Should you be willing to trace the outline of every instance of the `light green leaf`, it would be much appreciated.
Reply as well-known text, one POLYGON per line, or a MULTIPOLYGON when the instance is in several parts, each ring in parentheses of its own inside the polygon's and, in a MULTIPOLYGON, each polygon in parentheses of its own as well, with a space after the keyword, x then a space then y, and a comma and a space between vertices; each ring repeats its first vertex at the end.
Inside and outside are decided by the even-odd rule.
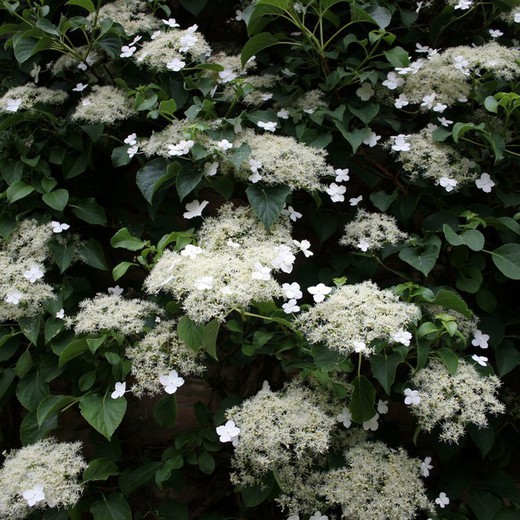
POLYGON ((501 246, 493 251, 491 251, 492 259, 497 268, 507 277, 514 280, 520 280, 520 244, 513 243, 509 243, 501 246))
POLYGON ((91 13, 93 13, 96 9, 94 3, 90 0, 70 0, 65 4, 68 5, 73 5, 82 7, 91 13))
POLYGON ((112 435, 122 421, 126 411, 127 406, 127 402, 123 396, 113 400, 107 393, 103 397, 99 394, 86 394, 80 400, 80 410, 81 414, 90 425, 110 441, 112 435))
POLYGON ((291 192, 290 188, 285 186, 271 186, 267 187, 254 184, 246 189, 247 198, 254 212, 268 230, 279 216, 285 204, 286 198, 291 192))
POLYGON ((112 272, 112 276, 114 281, 118 281, 121 277, 125 275, 127 271, 130 267, 134 266, 138 267, 139 265, 137 263, 124 261, 125 262, 120 262, 117 266, 113 268, 112 272))
POLYGON ((131 234, 129 230, 125 227, 116 232, 116 233, 112 238, 110 242, 112 247, 117 248, 123 248, 132 251, 137 251, 143 248, 147 243, 144 241, 139 239, 131 234))

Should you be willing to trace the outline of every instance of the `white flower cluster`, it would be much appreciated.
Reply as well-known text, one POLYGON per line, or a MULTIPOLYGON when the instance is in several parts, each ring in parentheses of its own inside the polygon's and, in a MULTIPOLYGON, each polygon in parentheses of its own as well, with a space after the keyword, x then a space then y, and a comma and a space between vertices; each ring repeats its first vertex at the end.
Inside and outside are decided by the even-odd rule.
POLYGON ((441 430, 440 439, 445 442, 452 443, 457 443, 464 434, 467 426, 471 423, 479 428, 485 428, 488 424, 487 414, 495 415, 504 412, 504 406, 497 400, 496 395, 501 383, 497 376, 491 375, 486 376, 479 374, 473 365, 461 359, 456 374, 452 376, 441 361, 431 361, 426 368, 419 371, 412 377, 411 381, 417 395, 411 408, 412 413, 416 416, 419 426, 422 430, 430 432, 434 427, 439 426, 441 430))
POLYGON ((37 509, 60 507, 72 507, 79 499, 83 488, 77 481, 79 474, 87 465, 80 453, 81 443, 58 442, 51 437, 6 454, 6 458, 3 466, 0 470, 0 517, 5 520, 20 520, 27 517, 31 512, 37 509))
POLYGON ((328 298, 307 311, 301 313, 295 321, 296 325, 301 329, 310 343, 317 343, 322 342, 330 348, 345 354, 360 352, 370 356, 371 351, 370 343, 375 340, 379 340, 393 342, 395 336, 409 324, 418 320, 421 315, 420 309, 415 305, 400 301, 398 296, 386 289, 381 290, 372 281, 366 281, 358 284, 344 285, 331 294, 328 298))
POLYGON ((124 120, 130 118, 135 112, 133 108, 132 102, 126 95, 125 91, 111 86, 94 86, 91 93, 87 96, 83 98, 70 118, 75 121, 79 120, 94 123, 112 124, 120 120, 124 120))
POLYGON ((178 370, 182 375, 196 375, 201 373, 204 369, 203 365, 199 364, 199 355, 180 341, 176 329, 177 324, 174 320, 162 321, 152 330, 145 335, 143 339, 127 347, 124 355, 132 361, 131 372, 135 380, 131 391, 138 396, 146 395, 155 395, 163 390, 160 377, 169 374, 174 370, 178 370))
POLYGON ((39 103, 56 105, 64 102, 68 97, 66 93, 60 90, 55 90, 44 87, 39 87, 31 83, 11 88, 0 98, 0 113, 14 113, 20 110, 28 110, 34 107, 35 104, 39 103))
POLYGON ((342 245, 348 245, 359 249, 364 252, 382 248, 386 243, 395 244, 400 241, 404 241, 409 238, 407 234, 399 230, 395 218, 391 216, 381 213, 371 213, 364 210, 359 210, 355 219, 346 225, 344 234, 341 238, 339 243, 342 245))
POLYGON ((288 220, 278 222, 268 233, 249 208, 235 208, 228 204, 221 208, 218 218, 207 218, 197 235, 198 246, 188 245, 180 252, 166 251, 154 267, 145 282, 146 292, 155 293, 161 290, 166 291, 182 302, 183 309, 194 322, 206 322, 214 317, 221 320, 234 309, 247 309, 252 301, 265 301, 282 296, 281 287, 273 278, 271 273, 277 271, 291 272, 297 250, 292 241, 288 220))
POLYGON ((1 245, 0 252, 0 269, 2 276, 0 283, 0 321, 14 320, 23 317, 31 317, 37 315, 41 310, 43 302, 54 297, 53 290, 51 286, 43 282, 45 270, 44 263, 49 255, 48 242, 53 234, 51 225, 39 225, 33 220, 27 220, 20 223, 18 228, 10 239, 1 245))
POLYGON ((100 63, 104 59, 104 54, 95 49, 91 49, 86 46, 79 46, 75 48, 75 54, 84 58, 80 60, 75 57, 68 54, 64 54, 61 56, 52 64, 50 69, 53 76, 62 76, 73 70, 87 71, 90 68, 100 63))
POLYGON ((330 471, 324 477, 324 483, 319 492, 324 495, 331 504, 337 504, 341 506, 343 518, 351 520, 414 520, 419 509, 433 514, 434 507, 428 499, 424 485, 421 479, 421 468, 420 461, 409 457, 403 448, 396 449, 390 448, 381 442, 362 442, 345 452, 346 465, 342 468, 330 471))
POLYGON ((74 329, 77 334, 86 333, 95 333, 105 330, 112 330, 125 335, 131 335, 141 332, 148 317, 161 314, 159 307, 153 303, 138 299, 127 299, 118 294, 98 294, 92 299, 82 300, 79 305, 79 312, 74 316, 66 319, 67 326, 74 329))

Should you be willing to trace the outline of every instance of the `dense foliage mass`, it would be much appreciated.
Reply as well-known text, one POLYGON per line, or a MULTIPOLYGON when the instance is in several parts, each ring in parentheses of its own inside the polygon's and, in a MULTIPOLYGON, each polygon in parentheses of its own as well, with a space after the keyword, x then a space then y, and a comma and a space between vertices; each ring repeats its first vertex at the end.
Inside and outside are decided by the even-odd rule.
POLYGON ((113 0, 1 0, 0 5, 0 194, 0 414, 0 517, 6 519, 81 520, 222 520, 232 518, 307 520, 405 520, 420 519, 509 520, 520 518, 519 457, 519 365, 520 195, 520 0, 301 0, 113 0))

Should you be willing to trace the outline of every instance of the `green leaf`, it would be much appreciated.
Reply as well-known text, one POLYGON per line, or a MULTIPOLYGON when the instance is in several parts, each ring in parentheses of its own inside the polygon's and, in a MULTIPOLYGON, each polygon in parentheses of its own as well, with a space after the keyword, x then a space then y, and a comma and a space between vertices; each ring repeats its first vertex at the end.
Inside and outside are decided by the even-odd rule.
POLYGON ((493 251, 491 251, 492 259, 496 267, 507 277, 514 280, 520 280, 520 244, 513 243, 509 243, 501 246, 493 251))
POLYGON ((28 185, 22 181, 15 181, 7 188, 6 193, 7 199, 9 203, 13 203, 29 195, 34 191, 33 187, 28 185))
POLYGON ((56 26, 46 18, 41 18, 36 22, 36 26, 44 32, 56 36, 60 37, 60 33, 57 26, 56 26))
POLYGON ((448 308, 459 312, 468 318, 472 318, 472 314, 464 300, 455 292, 447 289, 441 289, 434 293, 426 293, 422 296, 424 300, 433 304, 448 308))
POLYGON ((502 377, 510 372, 520 365, 520 352, 513 342, 509 340, 506 340, 495 348, 495 354, 498 376, 502 377))
MULTIPOLYGON (((378 114, 380 108, 379 104, 368 102, 363 104, 362 108, 358 109, 349 105, 349 111, 361 120, 364 124, 368 125, 371 120, 378 114)), ((361 135, 365 135, 361 141, 361 142, 368 136, 368 132, 365 132, 361 135)))
POLYGON ((445 224, 443 226, 443 231, 447 241, 452 245, 455 246, 465 245, 474 251, 479 251, 483 249, 485 242, 484 235, 480 231, 473 229, 463 231, 461 234, 457 234, 449 225, 445 224))
POLYGON ((85 483, 91 481, 103 481, 107 480, 111 476, 118 475, 119 471, 118 467, 115 462, 107 459, 100 458, 90 461, 88 466, 83 473, 82 481, 85 483))
POLYGON ((372 6, 367 9, 367 12, 372 19, 373 19, 380 29, 385 29, 390 24, 391 20, 391 14, 389 10, 384 7, 376 6, 372 6))
POLYGON ((38 39, 29 37, 24 37, 23 33, 16 33, 13 38, 13 49, 15 57, 19 64, 21 64, 28 60, 33 54, 36 47, 38 43, 38 39))
POLYGON ((366 377, 361 375, 356 377, 353 382, 353 388, 352 399, 349 407, 352 415, 352 420, 358 423, 362 423, 371 419, 376 413, 374 406, 376 392, 371 382, 366 377))
POLYGON ((485 428, 478 428, 471 423, 468 427, 468 433, 479 449, 483 457, 488 454, 491 450, 494 444, 495 440, 495 432, 493 428, 489 426, 485 428))
POLYGON ((458 143, 459 139, 466 133, 473 130, 483 132, 485 129, 485 123, 480 123, 482 124, 477 125, 473 123, 464 123, 458 122, 453 126, 452 131, 452 137, 455 143, 458 143))
POLYGON ((37 345, 38 338, 40 329, 40 317, 35 318, 19 318, 18 323, 24 336, 31 341, 32 344, 37 345))
POLYGON ((59 189, 43 194, 42 199, 48 206, 57 211, 63 211, 67 204, 69 199, 69 192, 65 189, 59 189))
POLYGON ((130 145, 124 145, 122 146, 116 147, 112 150, 111 157, 112 163, 115 168, 128 165, 133 160, 128 153, 128 149, 130 148, 130 145))
POLYGON ((102 49, 108 56, 112 58, 116 58, 120 54, 122 43, 120 39, 116 37, 110 36, 106 36, 101 39, 97 40, 96 45, 102 49))
POLYGON ((22 380, 28 372, 29 372, 33 365, 33 361, 30 352, 25 351, 19 357, 14 368, 14 374, 22 380))
POLYGON ((207 451, 203 451, 198 458, 198 465, 201 471, 207 475, 212 474, 215 468, 215 460, 213 456, 207 451))
POLYGON ((127 406, 127 402, 124 397, 113 399, 106 394, 102 396, 98 394, 86 394, 80 400, 80 410, 81 414, 91 426, 104 436, 107 440, 111 441, 111 436, 122 421, 126 411, 127 406))
POLYGON ((495 98, 494 96, 487 96, 484 101, 484 105, 486 109, 487 110, 492 113, 497 113, 498 111, 498 102, 495 98))
POLYGON ((149 162, 137 172, 136 178, 136 182, 146 201, 151 205, 153 197, 157 190, 156 185, 167 172, 168 162, 162 158, 158 158, 149 162))
POLYGON ((59 358, 59 362, 58 366, 61 368, 71 360, 79 356, 88 350, 88 344, 85 338, 80 338, 82 339, 77 339, 68 344, 61 353, 59 358))
POLYGON ((118 281, 121 277, 125 275, 127 271, 130 267, 134 266, 138 267, 138 264, 137 264, 133 262, 128 262, 124 261, 126 262, 120 262, 117 266, 113 268, 112 272, 112 276, 114 281, 118 281))
POLYGON ((242 145, 233 152, 228 158, 233 165, 236 169, 240 169, 241 165, 248 159, 251 153, 251 149, 247 143, 242 143, 242 145))
POLYGON ((109 267, 104 256, 103 250, 97 241, 90 239, 82 245, 79 251, 79 254, 82 258, 86 264, 97 269, 102 270, 109 270, 109 267))
POLYGON ((218 334, 220 327, 220 323, 217 319, 213 319, 205 325, 202 337, 202 345, 204 349, 212 358, 217 359, 216 346, 216 342, 218 334))
POLYGON ((263 478, 261 483, 254 486, 244 487, 239 488, 243 502, 247 508, 255 507, 264 502, 271 493, 275 487, 276 483, 274 476, 270 473, 263 478))
POLYGON ((122 492, 126 495, 128 495, 138 488, 147 483, 154 475, 157 469, 158 469, 162 466, 162 462, 150 462, 132 471, 122 473, 119 478, 119 485, 122 492))
POLYGON ((383 212, 385 212, 397 198, 399 193, 395 190, 389 194, 382 190, 375 192, 371 193, 370 197, 370 201, 373 203, 376 208, 383 212))
POLYGON ((399 253, 399 258, 421 272, 426 277, 434 267, 439 255, 441 247, 441 240, 435 235, 430 235, 422 241, 422 245, 403 248, 399 253))
POLYGON ((408 52, 400 46, 396 46, 389 50, 384 52, 385 55, 390 64, 397 68, 398 67, 407 67, 409 64, 409 59, 408 52))
POLYGON ((264 32, 257 34, 248 40, 242 49, 241 54, 241 61, 243 67, 249 59, 253 56, 257 55, 261 51, 271 46, 277 45, 280 41, 280 39, 268 32, 264 32))
POLYGON ((132 251, 136 251, 140 250, 147 245, 147 242, 141 240, 131 234, 129 230, 125 227, 116 232, 116 233, 112 238, 110 242, 111 246, 115 248, 123 248, 132 251))
POLYGON ((179 320, 177 327, 177 332, 180 340, 186 344, 190 348, 194 350, 198 350, 202 344, 204 332, 204 326, 193 321, 187 316, 182 316, 179 320))
POLYGON ((75 401, 75 398, 72 396, 58 395, 52 395, 47 397, 40 402, 37 409, 37 416, 38 426, 41 427, 45 420, 49 417, 53 415, 58 411, 64 408, 71 403, 75 401))
POLYGON ((184 198, 194 190, 198 185, 201 181, 203 177, 203 173, 198 173, 191 169, 184 168, 178 173, 176 181, 176 186, 180 201, 182 202, 184 198))
POLYGON ((432 353, 439 357, 446 367, 448 371, 451 375, 455 375, 457 371, 458 367, 459 361, 457 354, 448 348, 439 348, 432 353))
POLYGON ((161 397, 154 406, 153 411, 153 416, 156 421, 161 427, 166 428, 170 428, 174 426, 176 422, 177 412, 177 403, 175 395, 166 395, 161 397))
POLYGON ((93 13, 96 9, 94 3, 90 0, 70 0, 65 4, 68 5, 72 5, 79 6, 85 9, 91 13, 93 13))
POLYGON ((279 216, 285 204, 286 198, 291 192, 290 188, 285 186, 271 186, 267 187, 254 184, 246 189, 247 198, 254 212, 268 230, 279 216))
POLYGON ((88 348, 92 354, 95 354, 97 350, 101 347, 105 341, 108 335, 104 334, 102 336, 94 338, 87 338, 86 340, 88 347, 88 348))
POLYGON ((49 386, 44 382, 40 372, 31 372, 22 379, 19 382, 16 389, 16 395, 20 403, 29 411, 35 411, 38 407, 39 403, 49 395, 49 386))
POLYGON ((94 198, 90 197, 89 198, 79 199, 75 198, 71 199, 70 205, 74 214, 80 219, 90 224, 105 226, 107 225, 105 212, 102 206, 99 205, 94 198))
POLYGON ((103 494, 102 499, 98 500, 91 505, 90 512, 92 513, 94 520, 132 520, 132 515, 130 507, 128 503, 122 494, 117 492, 106 495, 103 494))
POLYGON ((477 520, 493 520, 498 511, 503 508, 503 503, 502 499, 491 493, 480 489, 473 489, 469 495, 469 505, 477 520))
POLYGON ((25 445, 32 444, 46 437, 50 432, 58 427, 57 416, 50 416, 40 427, 37 421, 36 411, 32 411, 25 415, 20 427, 20 441, 25 445))
POLYGON ((392 385, 395 379, 396 368, 403 360, 401 355, 397 352, 393 352, 388 356, 384 351, 381 354, 369 357, 374 377, 381 383, 387 395, 390 395, 392 385))
POLYGON ((199 15, 206 5, 208 1, 209 0, 180 0, 180 4, 188 11, 194 15, 196 16, 199 15))

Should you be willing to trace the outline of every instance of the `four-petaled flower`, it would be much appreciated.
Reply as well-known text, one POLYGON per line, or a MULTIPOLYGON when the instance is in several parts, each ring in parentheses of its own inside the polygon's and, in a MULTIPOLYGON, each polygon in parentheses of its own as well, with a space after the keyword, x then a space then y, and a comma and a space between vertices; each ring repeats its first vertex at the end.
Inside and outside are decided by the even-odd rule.
POLYGON ((453 7, 456 9, 466 10, 471 8, 473 3, 473 0, 459 0, 459 2, 453 7))
POLYGON ((385 86, 390 90, 394 90, 396 89, 404 84, 404 79, 400 77, 394 72, 389 72, 387 75, 387 79, 381 83, 385 86))
POLYGON ((226 139, 222 139, 221 141, 217 142, 217 146, 221 149, 225 151, 231 149, 233 146, 233 144, 226 139))
POLYGON ((486 366, 488 361, 488 358, 485 356, 479 356, 475 354, 473 356, 472 354, 472 359, 477 363, 482 366, 486 366))
POLYGON ((406 405, 410 405, 413 406, 419 404, 421 400, 421 398, 418 391, 417 390, 413 390, 407 387, 404 391, 404 395, 406 396, 404 401, 406 405))
POLYGON ((398 98, 396 100, 395 98, 394 104, 396 108, 400 109, 409 104, 409 101, 405 94, 400 94, 398 98))
POLYGON ((262 265, 261 263, 257 262, 256 262, 254 267, 254 271, 252 272, 251 277, 256 280, 263 280, 265 281, 270 279, 271 277, 270 272, 271 274, 271 269, 262 265))
POLYGON ((473 346, 477 346, 481 348, 486 349, 488 348, 488 342, 490 338, 491 337, 487 334, 482 333, 480 330, 476 329, 473 333, 474 336, 471 342, 473 346))
POLYGON ((274 132, 276 128, 277 124, 276 122, 270 122, 272 121, 266 122, 262 121, 258 121, 257 126, 267 131, 274 132))
POLYGON ((16 290, 11 290, 13 291, 8 292, 5 298, 5 302, 9 304, 15 305, 19 305, 18 304, 23 297, 24 295, 20 291, 16 290))
POLYGON ((357 340, 354 340, 353 343, 354 348, 354 352, 359 353, 367 352, 369 350, 368 349, 365 342, 357 340))
POLYGON ((136 51, 137 50, 136 47, 132 46, 128 46, 124 45, 121 49, 120 57, 123 58, 131 57, 136 51))
POLYGON ((55 317, 58 319, 63 319, 65 316, 65 312, 63 308, 56 312, 55 317))
POLYGON ((295 222, 303 216, 302 214, 295 210, 292 206, 288 206, 287 209, 282 210, 283 213, 288 215, 290 219, 291 220, 295 222))
POLYGON ((30 267, 30 269, 26 271, 25 271, 23 275, 27 279, 32 283, 35 283, 36 281, 44 276, 44 273, 38 265, 34 264, 30 267))
POLYGON ((173 370, 167 375, 164 375, 159 378, 160 383, 164 386, 164 390, 169 394, 174 394, 177 390, 179 388, 185 383, 184 379, 178 375, 177 371, 173 370))
POLYGON ((395 343, 400 343, 406 346, 410 346, 410 341, 412 338, 412 334, 409 332, 401 329, 392 336, 393 341, 397 342, 395 343))
POLYGON ((433 467, 431 464, 432 458, 428 456, 421 463, 421 472, 422 476, 427 477, 429 476, 430 471, 433 467))
POLYGON ((328 518, 326 515, 322 515, 320 511, 315 511, 315 513, 311 516, 310 516, 309 520, 328 520, 328 518))
POLYGON ((181 37, 179 40, 180 45, 179 50, 179 52, 184 53, 186 52, 195 45, 198 40, 197 36, 191 33, 181 37))
POLYGON ((123 288, 122 288, 118 285, 114 286, 116 287, 109 287, 107 290, 107 291, 110 295, 114 295, 119 296, 124 292, 123 288))
POLYGON ((60 233, 70 228, 70 225, 65 223, 61 223, 57 221, 51 221, 51 223, 52 229, 54 233, 60 233))
POLYGON ((238 75, 231 69, 224 69, 223 71, 219 71, 218 73, 219 79, 219 83, 227 83, 236 79, 238 75))
POLYGON ((45 500, 45 494, 43 490, 43 484, 37 484, 32 488, 22 493, 23 498, 27 501, 28 506, 33 506, 37 503, 45 500))
POLYGON ((240 433, 240 428, 236 426, 235 422, 229 419, 225 424, 217 427, 216 431, 219 436, 220 442, 232 442, 235 447, 237 445, 234 443, 238 441, 238 437, 240 433))
POLYGON ((177 23, 175 18, 169 18, 168 20, 164 19, 162 19, 162 22, 169 27, 172 28, 180 27, 181 26, 177 23))
POLYGON ((173 59, 168 62, 167 61, 166 68, 169 70, 174 71, 176 72, 181 70, 186 66, 186 62, 176 57, 173 58, 173 59))
POLYGON ((336 420, 341 423, 347 428, 351 427, 352 421, 352 416, 350 411, 348 408, 344 407, 341 413, 336 416, 336 420))
POLYGON ((344 194, 346 191, 346 187, 344 186, 340 186, 335 183, 331 183, 327 189, 326 190, 327 194, 331 197, 331 201, 334 202, 343 202, 345 199, 344 194))
POLYGON ((219 163, 217 162, 206 162, 204 165, 204 172, 206 176, 212 176, 216 175, 218 169, 219 163))
POLYGON ((189 244, 185 246, 185 248, 179 253, 183 256, 185 256, 191 259, 195 259, 197 256, 203 252, 202 248, 199 248, 201 247, 190 244, 189 244))
POLYGON ((370 245, 370 243, 364 239, 361 239, 356 246, 359 249, 364 252, 365 252, 369 249, 370 245))
POLYGON ((213 289, 214 279, 212 276, 203 276, 195 281, 195 285, 196 289, 201 290, 209 290, 213 289))
POLYGON ((379 415, 377 412, 372 418, 367 421, 364 421, 362 425, 364 430, 368 431, 368 430, 372 431, 376 431, 377 430, 379 425, 378 422, 379 415))
POLYGON ((283 108, 276 113, 277 117, 281 118, 282 119, 288 119, 290 115, 289 111, 287 109, 283 108))
POLYGON ((305 239, 301 241, 293 240, 293 243, 299 248, 301 252, 303 252, 304 256, 307 257, 313 256, 314 253, 309 249, 311 245, 309 241, 305 239))
POLYGON ((393 151, 409 151, 411 147, 409 143, 405 139, 409 136, 402 134, 400 134, 396 136, 392 136, 391 139, 393 139, 393 143, 391 147, 393 151))
POLYGON ((116 399, 121 397, 125 394, 126 390, 126 382, 116 382, 114 391, 110 394, 112 399, 116 399))
POLYGON ((348 174, 349 174, 349 170, 350 169, 347 168, 343 169, 335 169, 335 176, 336 174, 335 181, 338 182, 344 182, 349 181, 350 178, 348 174))
POLYGON ((445 492, 441 492, 439 495, 439 497, 435 499, 435 503, 438 504, 440 508, 443 508, 447 506, 450 502, 450 501, 445 492))
POLYGON ((303 297, 303 294, 301 290, 300 285, 296 282, 294 282, 290 284, 288 283, 283 283, 282 285, 282 289, 284 293, 284 296, 289 299, 295 299, 297 300, 303 297))
POLYGON ((88 84, 84 84, 80 82, 81 83, 77 83, 75 87, 71 90, 78 92, 81 92, 87 88, 88 86, 88 84))
POLYGON ((356 95, 363 101, 367 101, 373 96, 375 92, 373 88, 372 87, 371 83, 367 82, 364 82, 356 91, 356 95))
POLYGON ((493 181, 488 173, 482 173, 481 177, 480 178, 475 180, 475 183, 478 189, 480 189, 486 193, 490 193, 495 185, 495 182, 493 181))
POLYGON ((21 98, 13 99, 11 98, 6 100, 6 105, 5 110, 9 112, 17 112, 20 107, 22 103, 22 99, 21 98))
POLYGON ((297 300, 295 299, 290 299, 288 302, 283 304, 282 307, 285 313, 288 314, 298 312, 300 311, 300 307, 297 304, 297 300))
POLYGON ((372 147, 376 146, 378 141, 381 139, 381 136, 372 131, 368 137, 363 140, 363 144, 368 145, 366 146, 372 147))
POLYGON ((174 156, 179 156, 188 154, 191 149, 195 144, 193 140, 181 140, 180 142, 174 145, 168 145, 168 154, 174 156))
POLYGON ((198 216, 201 216, 204 209, 210 202, 205 200, 200 203, 197 199, 186 204, 185 209, 187 210, 183 214, 184 219, 191 219, 198 216))
POLYGON ((377 405, 377 412, 382 415, 387 413, 388 411, 388 401, 386 401, 379 399, 377 405))
POLYGON ((308 287, 308 292, 313 295, 313 298, 316 303, 318 303, 322 302, 325 298, 325 296, 331 292, 332 288, 324 285, 323 283, 319 283, 318 285, 314 286, 308 287))
POLYGON ((350 206, 356 206, 363 200, 363 196, 361 194, 360 196, 352 198, 349 199, 349 202, 350 206))
POLYGON ((444 187, 447 192, 451 192, 456 187, 458 183, 456 179, 454 179, 447 177, 440 177, 439 182, 440 186, 444 187))

